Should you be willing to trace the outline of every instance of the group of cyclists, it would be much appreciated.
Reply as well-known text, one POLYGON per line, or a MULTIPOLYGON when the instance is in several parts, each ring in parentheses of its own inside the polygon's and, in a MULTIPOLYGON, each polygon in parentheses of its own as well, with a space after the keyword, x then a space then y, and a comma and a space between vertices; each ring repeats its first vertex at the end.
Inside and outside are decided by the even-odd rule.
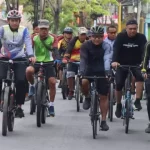
MULTIPOLYGON (((100 108, 102 116, 101 127, 104 132, 110 129, 106 122, 108 107, 109 83, 108 81, 112 74, 111 68, 116 69, 115 78, 115 83, 116 87, 115 92, 115 97, 117 104, 115 113, 117 118, 121 118, 122 103, 121 105, 122 92, 128 72, 122 68, 117 66, 122 65, 141 66, 131 70, 136 82, 136 98, 134 104, 137 110, 142 110, 141 102, 144 82, 145 80, 145 88, 147 95, 147 109, 149 120, 149 124, 145 131, 146 133, 150 133, 150 80, 148 75, 150 65, 149 61, 150 51, 150 44, 142 33, 137 33, 138 25, 136 20, 129 20, 126 24, 126 30, 117 35, 117 27, 111 24, 107 29, 108 37, 104 39, 104 28, 101 26, 93 26, 89 31, 84 27, 79 27, 78 34, 77 36, 73 37, 73 29, 70 27, 66 27, 63 31, 63 36, 59 39, 54 35, 49 33, 50 23, 48 20, 44 19, 39 20, 39 22, 33 24, 33 34, 30 36, 28 29, 20 25, 21 19, 21 14, 16 10, 12 10, 7 14, 8 25, 0 26, 0 36, 1 44, 0 59, 5 60, 11 59, 19 61, 29 59, 31 65, 22 64, 22 63, 14 65, 16 92, 16 106, 17 104, 16 116, 24 117, 24 113, 22 107, 25 101, 25 97, 28 83, 29 83, 29 92, 28 96, 31 96, 35 94, 34 74, 38 72, 38 68, 34 66, 34 62, 44 62, 42 63, 52 62, 51 65, 45 67, 45 75, 48 83, 50 100, 48 104, 47 103, 50 116, 54 117, 55 115, 54 103, 56 94, 56 69, 58 71, 60 82, 58 86, 60 89, 62 85, 62 73, 63 64, 68 64, 67 69, 67 82, 69 91, 68 96, 68 100, 71 100, 74 96, 74 91, 75 87, 74 80, 76 74, 78 73, 80 77, 87 76, 102 76, 106 78, 98 79, 97 90, 100 97, 100 108), (78 65, 72 62, 80 62, 79 73, 78 72, 78 65), (54 68, 54 63, 57 63, 57 69, 54 68)), ((92 80, 86 79, 81 79, 81 91, 85 97, 82 108, 86 110, 90 108, 91 101, 89 85, 92 80)), ((6 64, 0 63, 0 82, 6 78, 7 67, 6 64)), ((133 94, 135 92, 134 88, 133 94)), ((1 101, 2 106, 3 101, 1 101)))

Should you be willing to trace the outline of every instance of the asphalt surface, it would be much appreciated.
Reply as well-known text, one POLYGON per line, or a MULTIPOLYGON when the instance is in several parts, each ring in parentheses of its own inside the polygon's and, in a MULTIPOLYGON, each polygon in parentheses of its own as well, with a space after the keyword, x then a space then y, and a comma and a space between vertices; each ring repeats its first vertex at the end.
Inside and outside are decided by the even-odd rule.
MULTIPOLYGON (((76 112, 76 103, 75 99, 71 101, 66 100, 62 100, 61 92, 58 88, 56 97, 55 106, 56 117, 52 118, 47 118, 46 124, 45 124, 40 128, 36 127, 36 118, 35 114, 30 116, 29 109, 30 105, 29 101, 24 105, 25 118, 19 119, 15 119, 15 127, 13 132, 4 137, 0 135, 0 150, 50 150, 48 149, 55 150, 102 150, 100 149, 109 150, 146 150, 150 149, 150 134, 145 134, 145 129, 147 126, 148 120, 146 110, 146 102, 142 100, 143 109, 139 112, 135 112, 135 120, 131 120, 129 130, 129 134, 125 134, 123 125, 123 121, 114 117, 114 120, 111 124, 108 119, 108 123, 110 130, 106 132, 104 131, 99 131, 98 134, 97 139, 94 140, 92 136, 92 127, 90 121, 89 115, 89 111, 84 111, 82 108, 80 112, 76 112)), ((2 113, 0 113, 0 121, 1 123, 2 117, 2 113)), ((0 134, 2 128, 0 123, 0 134)))

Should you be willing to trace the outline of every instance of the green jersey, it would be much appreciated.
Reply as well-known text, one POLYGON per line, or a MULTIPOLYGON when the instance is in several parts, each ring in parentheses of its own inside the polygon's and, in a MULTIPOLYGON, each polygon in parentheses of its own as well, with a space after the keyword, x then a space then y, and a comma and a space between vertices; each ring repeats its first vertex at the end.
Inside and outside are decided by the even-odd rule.
POLYGON ((51 36, 49 36, 46 40, 42 41, 41 40, 39 36, 37 34, 36 37, 35 35, 33 39, 34 47, 34 54, 36 58, 36 61, 39 62, 46 62, 53 61, 52 52, 50 51, 46 48, 47 47, 49 47, 49 49, 52 49, 52 45, 54 41, 54 38, 51 36), (45 44, 43 44, 44 41, 45 44), (47 46, 45 48, 45 46, 45 45, 47 46))

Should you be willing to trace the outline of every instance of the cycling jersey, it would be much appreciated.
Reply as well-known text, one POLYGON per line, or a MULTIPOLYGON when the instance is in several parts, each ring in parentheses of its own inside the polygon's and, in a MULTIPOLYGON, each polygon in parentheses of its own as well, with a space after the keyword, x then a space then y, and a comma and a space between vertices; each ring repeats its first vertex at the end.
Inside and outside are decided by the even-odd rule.
POLYGON ((39 62, 46 62, 53 61, 52 52, 51 53, 50 48, 52 51, 52 45, 54 41, 54 38, 51 36, 49 36, 42 42, 39 36, 38 35, 34 37, 33 40, 34 53, 36 57, 36 60, 39 62), (44 42, 45 44, 46 45, 47 45, 48 48, 49 46, 49 50, 44 46, 44 44, 42 43, 44 42))
POLYGON ((90 39, 90 41, 86 41, 81 47, 80 54, 81 57, 80 62, 80 72, 83 74, 85 74, 85 72, 92 72, 96 73, 108 71, 110 70, 110 66, 112 57, 112 52, 111 54, 112 48, 109 44, 104 41, 103 42, 102 44, 98 45, 94 45, 90 39))
POLYGON ((26 55, 24 49, 24 43, 26 47, 27 56, 28 55, 29 57, 33 56, 33 51, 30 36, 27 28, 23 27, 24 26, 19 26, 18 30, 16 31, 12 31, 9 26, 10 25, 5 25, 1 27, 0 28, 0 38, 3 46, 2 47, 0 53, 0 57, 5 57, 13 59, 26 57, 26 55))
POLYGON ((74 37, 70 42, 67 48, 67 50, 64 56, 64 57, 69 58, 70 58, 71 61, 80 61, 80 48, 83 43, 81 43, 78 37, 74 37))
POLYGON ((119 33, 115 41, 114 46, 113 60, 111 61, 116 62, 117 62, 123 65, 136 65, 141 64, 144 51, 144 47, 147 41, 145 35, 138 33, 137 33, 135 37, 132 38, 128 37, 127 32, 123 32, 125 33, 119 33))

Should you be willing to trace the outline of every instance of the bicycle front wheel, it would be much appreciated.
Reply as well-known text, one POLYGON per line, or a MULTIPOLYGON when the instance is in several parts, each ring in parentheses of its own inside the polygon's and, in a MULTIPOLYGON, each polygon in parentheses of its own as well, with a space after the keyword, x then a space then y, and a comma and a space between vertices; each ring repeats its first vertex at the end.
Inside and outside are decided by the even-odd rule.
POLYGON ((130 113, 130 107, 129 100, 126 100, 125 106, 126 106, 125 119, 125 133, 128 134, 129 125, 130 113))
POLYGON ((41 127, 41 123, 42 111, 42 82, 38 82, 37 86, 37 90, 36 95, 37 93, 36 98, 37 108, 36 117, 37 127, 41 127))
POLYGON ((110 93, 109 98, 109 117, 111 123, 113 120, 113 110, 114 96, 114 92, 113 87, 114 89, 113 84, 112 82, 110 85, 110 91, 109 95, 110 93))
POLYGON ((2 135, 5 136, 7 135, 8 119, 8 109, 9 99, 10 91, 10 87, 7 86, 5 89, 4 94, 4 99, 3 108, 3 112, 2 127, 2 135))
POLYGON ((76 98, 77 108, 77 112, 81 111, 80 110, 80 90, 79 77, 77 77, 76 84, 76 98))

